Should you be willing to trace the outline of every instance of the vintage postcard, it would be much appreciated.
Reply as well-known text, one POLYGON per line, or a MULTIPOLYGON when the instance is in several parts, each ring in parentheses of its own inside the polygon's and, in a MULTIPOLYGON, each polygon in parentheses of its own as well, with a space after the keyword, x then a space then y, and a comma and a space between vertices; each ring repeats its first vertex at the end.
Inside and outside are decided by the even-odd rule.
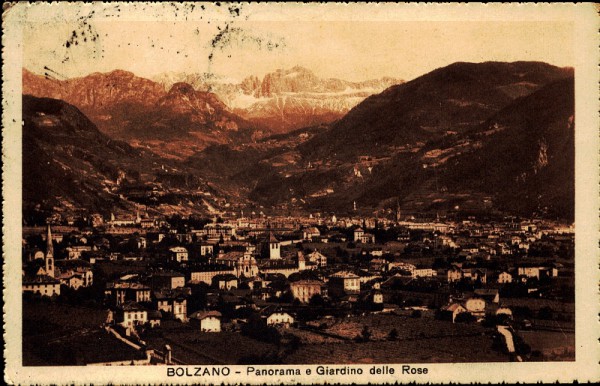
POLYGON ((503 4, 191 3, 16 2, 3 5, 3 179, 4 380, 9 384, 249 384, 544 382, 599 381, 599 178, 598 7, 592 4, 503 4))

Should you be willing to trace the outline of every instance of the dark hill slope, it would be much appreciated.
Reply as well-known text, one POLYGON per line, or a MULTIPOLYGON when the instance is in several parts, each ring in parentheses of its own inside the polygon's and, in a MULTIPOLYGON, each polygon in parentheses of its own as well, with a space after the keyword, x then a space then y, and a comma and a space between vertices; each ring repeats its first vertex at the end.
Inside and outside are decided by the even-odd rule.
POLYGON ((520 96, 528 95, 546 84, 573 74, 570 68, 559 68, 542 62, 517 62, 511 63, 487 62, 483 63, 456 63, 436 70, 406 83, 391 87, 379 94, 371 96, 354 108, 328 131, 301 146, 302 153, 311 158, 328 157, 341 158, 362 155, 377 155, 393 153, 396 147, 430 139, 447 130, 463 132, 476 127, 520 96))

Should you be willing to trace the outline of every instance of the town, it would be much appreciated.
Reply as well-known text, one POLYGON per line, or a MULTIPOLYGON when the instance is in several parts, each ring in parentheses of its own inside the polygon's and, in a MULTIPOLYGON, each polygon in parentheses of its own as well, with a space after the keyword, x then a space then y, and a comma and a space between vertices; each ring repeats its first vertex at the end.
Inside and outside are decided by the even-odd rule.
POLYGON ((43 226, 23 226, 23 358, 25 365, 93 365, 172 364, 184 365, 442 362, 574 360, 574 226, 545 220, 508 217, 479 219, 475 217, 403 216, 398 209, 392 216, 377 218, 350 213, 343 216, 319 213, 288 217, 235 213, 210 218, 150 215, 141 210, 131 213, 106 214, 92 213, 70 218, 53 217, 43 226))

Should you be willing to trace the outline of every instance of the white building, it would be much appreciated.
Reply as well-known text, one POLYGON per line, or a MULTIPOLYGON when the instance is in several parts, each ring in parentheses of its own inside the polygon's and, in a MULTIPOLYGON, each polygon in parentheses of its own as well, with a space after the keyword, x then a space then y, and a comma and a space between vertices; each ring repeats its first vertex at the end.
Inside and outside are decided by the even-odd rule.
POLYGON ((170 260, 173 261, 180 262, 184 261, 188 261, 188 252, 186 248, 179 246, 177 246, 169 249, 170 255, 170 260))
POLYGON ((500 284, 502 284, 511 283, 513 280, 513 278, 511 274, 505 271, 502 271, 498 276, 497 282, 500 284))
POLYGON ((189 316, 191 323, 197 325, 202 332, 221 332, 221 314, 217 311, 197 311, 189 316))
POLYGON ((116 322, 124 327, 132 327, 143 324, 147 323, 148 319, 148 314, 147 310, 136 302, 127 302, 117 307, 116 318, 115 317, 116 322))
POLYGON ((267 317, 266 322, 268 326, 280 326, 287 327, 291 326, 294 322, 294 318, 289 314, 285 312, 274 312, 267 317))

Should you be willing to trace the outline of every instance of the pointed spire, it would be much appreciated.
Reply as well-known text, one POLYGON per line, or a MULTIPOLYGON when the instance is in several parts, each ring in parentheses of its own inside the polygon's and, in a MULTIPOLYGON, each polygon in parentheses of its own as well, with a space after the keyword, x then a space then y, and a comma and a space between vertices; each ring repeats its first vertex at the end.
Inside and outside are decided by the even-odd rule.
POLYGON ((51 230, 50 225, 49 223, 47 226, 46 254, 46 256, 53 257, 53 246, 51 230))

